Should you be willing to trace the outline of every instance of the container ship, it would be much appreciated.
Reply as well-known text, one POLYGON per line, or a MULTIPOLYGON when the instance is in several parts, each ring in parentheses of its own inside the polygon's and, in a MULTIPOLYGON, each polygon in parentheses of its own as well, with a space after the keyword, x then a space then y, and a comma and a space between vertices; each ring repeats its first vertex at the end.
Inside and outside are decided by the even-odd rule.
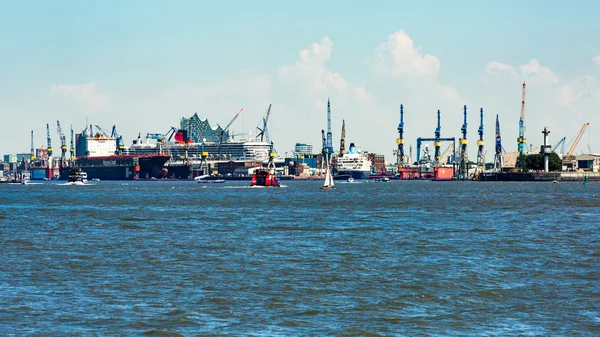
POLYGON ((64 180, 68 179, 69 173, 73 167, 80 168, 83 172, 87 173, 88 179, 114 180, 155 179, 160 178, 164 178, 168 176, 168 170, 164 168, 166 163, 172 156, 165 154, 127 154, 123 155, 115 154, 118 150, 116 139, 99 133, 91 137, 84 132, 77 137, 77 147, 79 156, 69 165, 64 165, 60 168, 59 179, 64 180))

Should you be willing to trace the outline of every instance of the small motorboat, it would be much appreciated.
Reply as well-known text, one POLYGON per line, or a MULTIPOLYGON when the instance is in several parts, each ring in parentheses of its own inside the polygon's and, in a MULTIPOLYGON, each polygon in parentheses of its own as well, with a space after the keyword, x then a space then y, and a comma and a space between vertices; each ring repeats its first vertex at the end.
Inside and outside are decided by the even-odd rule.
POLYGON ((70 171, 68 179, 68 184, 75 185, 83 185, 86 181, 87 183, 87 173, 83 172, 80 168, 74 168, 70 171))
POLYGON ((355 181, 353 177, 349 177, 347 181, 349 183, 354 183, 355 181))

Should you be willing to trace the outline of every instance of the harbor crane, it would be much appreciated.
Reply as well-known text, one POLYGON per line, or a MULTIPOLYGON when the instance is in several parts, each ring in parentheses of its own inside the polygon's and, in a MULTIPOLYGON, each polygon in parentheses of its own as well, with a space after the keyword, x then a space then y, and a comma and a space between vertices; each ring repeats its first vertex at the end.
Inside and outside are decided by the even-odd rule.
POLYGON ((477 162, 477 166, 483 168, 484 171, 485 167, 485 163, 484 146, 484 142, 483 138, 484 134, 483 111, 483 108, 480 108, 480 125, 478 131, 479 136, 479 140, 477 141, 478 149, 477 162))
POLYGON ((439 164, 441 158, 440 155, 440 148, 441 144, 440 140, 441 134, 440 111, 439 108, 437 111, 437 127, 436 127, 434 135, 435 135, 434 146, 435 151, 434 154, 435 162, 439 164))
POLYGON ((467 107, 468 106, 464 105, 464 120, 463 124, 461 128, 462 136, 459 140, 460 146, 460 157, 459 170, 460 180, 466 180, 468 173, 468 159, 467 146, 468 142, 467 137, 467 107))
POLYGON ((322 136, 322 151, 321 170, 323 171, 326 164, 327 158, 327 153, 328 151, 327 146, 327 142, 325 134, 325 132, 322 128, 321 132, 322 136))
POLYGON ((34 140, 34 132, 35 131, 31 130, 31 135, 30 152, 30 163, 33 163, 35 160, 34 140))
POLYGON ((403 140, 404 126, 403 116, 404 114, 403 110, 403 106, 401 103, 400 108, 400 122, 397 129, 398 131, 399 137, 396 141, 397 145, 397 166, 400 167, 406 166, 404 150, 404 138, 403 140))
MULTIPOLYGON (((231 125, 238 117, 242 112, 243 110, 243 108, 238 111, 227 125, 226 127, 221 130, 219 138, 219 142, 218 153, 219 157, 221 157, 221 149, 224 133, 227 132, 227 131, 231 125)), ((218 124, 217 125, 220 127, 218 124)))
MULTIPOLYGON (((102 128, 98 125, 94 125, 98 130, 100 134, 107 138, 110 138, 109 134, 102 128)), ((92 130, 91 126, 90 125, 90 130, 92 130)), ((92 136, 94 136, 93 133, 92 136)))
POLYGON ((123 139, 122 136, 117 133, 116 125, 113 125, 111 133, 111 138, 115 138, 116 142, 116 151, 119 156, 123 152, 125 147, 123 143, 123 139))
POLYGON ((342 127, 340 142, 340 150, 339 154, 342 155, 346 153, 345 146, 345 120, 343 120, 342 127))
POLYGON ((73 127, 74 126, 70 125, 70 160, 73 161, 74 161, 75 157, 75 153, 74 138, 74 134, 73 127))
POLYGON ((525 81, 522 86, 522 96, 521 113, 519 121, 519 132, 517 141, 519 156, 523 156, 527 148, 526 146, 525 131, 525 105, 526 85, 525 81))
POLYGON ((268 127, 267 127, 271 109, 272 105, 273 104, 270 104, 267 111, 265 116, 262 120, 263 125, 262 129, 257 127, 257 129, 260 131, 256 138, 260 137, 260 140, 262 143, 263 139, 267 142, 270 142, 269 138, 268 127))
POLYGON ((579 142, 589 124, 590 123, 585 123, 580 130, 577 135, 567 154, 563 159, 563 164, 572 164, 573 159, 575 158, 571 158, 571 156, 579 142))
POLYGON ((57 133, 58 133, 61 144, 61 157, 60 161, 62 167, 66 164, 66 155, 67 151, 66 138, 63 132, 59 121, 57 121, 57 133))
POLYGON ((562 156, 565 152, 565 145, 566 137, 564 137, 553 147, 552 152, 555 152, 555 154, 557 150, 560 146, 560 155, 562 156))
POLYGON ((53 159, 52 157, 53 153, 53 149, 51 145, 51 136, 48 122, 46 126, 47 128, 47 145, 48 165, 48 178, 51 179, 53 178, 53 173, 52 169, 53 165, 53 159))
POLYGON ((503 164, 503 150, 501 142, 500 125, 499 121, 499 117, 497 114, 496 119, 495 141, 495 147, 494 166, 494 170, 498 172, 502 170, 503 164))
POLYGON ((330 100, 328 96, 327 109, 327 121, 328 125, 327 140, 328 159, 332 158, 330 156, 334 153, 332 143, 331 119, 331 117, 330 100))

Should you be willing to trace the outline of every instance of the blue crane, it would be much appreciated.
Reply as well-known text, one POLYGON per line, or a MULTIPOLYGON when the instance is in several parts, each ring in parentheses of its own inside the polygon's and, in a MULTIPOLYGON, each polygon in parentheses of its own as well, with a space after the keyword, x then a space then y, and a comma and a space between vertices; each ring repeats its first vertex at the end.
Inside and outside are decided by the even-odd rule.
POLYGON ((272 105, 273 104, 270 104, 266 113, 266 116, 262 119, 263 125, 262 129, 257 127, 257 129, 260 131, 256 138, 260 137, 260 140, 262 143, 263 139, 267 142, 270 142, 269 138, 268 127, 267 127, 271 109, 272 105))
POLYGON ((467 107, 468 106, 464 105, 464 120, 463 124, 461 128, 462 136, 459 140, 460 146, 460 154, 459 175, 459 179, 463 180, 467 179, 468 171, 468 159, 467 146, 468 142, 467 137, 467 107))
POLYGON ((483 108, 480 108, 480 125, 478 131, 479 136, 479 140, 477 142, 478 147, 477 164, 478 167, 483 167, 485 166, 484 149, 484 142, 483 138, 484 134, 483 111, 483 108))
POLYGON ((330 157, 333 153, 332 139, 331 122, 331 116, 330 101, 328 96, 327 111, 327 113, 328 129, 326 141, 327 141, 326 145, 328 152, 328 153, 330 157))
POLYGON ((67 145, 66 144, 66 138, 61 128, 60 123, 57 119, 57 133, 58 133, 61 144, 61 165, 64 165, 66 160, 67 145))
POLYGON ((521 113, 519 121, 519 132, 517 142, 518 140, 518 148, 519 156, 523 156, 526 150, 525 127, 525 99, 526 87, 526 83, 524 82, 522 86, 522 96, 521 113))
POLYGON ((502 169, 503 163, 503 150, 501 142, 500 125, 499 121, 499 117, 497 114, 496 119, 495 141, 495 149, 494 166, 494 170, 499 171, 502 169))
POLYGON ((51 145, 51 139, 49 125, 47 122, 47 153, 49 157, 49 160, 51 160, 51 157, 53 153, 53 149, 51 145))
POLYGON ((74 133, 72 125, 70 125, 70 159, 72 162, 75 158, 75 154, 74 137, 74 133))
POLYGON ((437 115, 437 126, 434 133, 435 137, 434 144, 434 150, 435 148, 434 156, 436 163, 439 163, 441 158, 440 150, 441 142, 440 140, 441 134, 440 111, 438 108, 437 115))
POLYGON ((113 127, 111 133, 111 138, 115 138, 116 142, 116 150, 117 154, 121 154, 124 150, 125 146, 124 145, 122 136, 117 133, 116 125, 113 125, 113 127))
POLYGON ((401 103, 400 108, 400 122, 397 129, 398 131, 399 137, 396 141, 397 145, 397 165, 400 166, 404 166, 406 165, 405 161, 404 146, 403 148, 404 143, 403 134, 404 130, 403 111, 403 106, 401 103))

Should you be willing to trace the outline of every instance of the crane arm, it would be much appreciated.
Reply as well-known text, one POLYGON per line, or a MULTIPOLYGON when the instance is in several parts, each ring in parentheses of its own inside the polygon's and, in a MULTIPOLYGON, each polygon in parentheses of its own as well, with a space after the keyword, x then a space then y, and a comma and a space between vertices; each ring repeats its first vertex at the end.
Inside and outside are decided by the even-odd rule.
POLYGON ((442 165, 446 164, 448 156, 449 156, 450 150, 454 148, 454 142, 452 141, 448 147, 444 152, 442 155, 441 162, 442 165))
POLYGON ((564 145, 564 143, 566 139, 566 137, 563 137, 554 147, 552 150, 552 152, 555 152, 563 143, 564 145))
POLYGON ((222 133, 226 132, 229 128, 231 125, 237 118, 241 113, 243 110, 243 108, 239 110, 232 119, 223 130, 222 133))
POLYGON ((110 137, 107 132, 103 131, 105 130, 103 129, 98 125, 94 125, 100 132, 101 134, 107 138, 111 138, 110 137))
POLYGON ((580 140, 584 133, 589 123, 585 123, 582 127, 577 136, 575 139, 575 140, 565 157, 565 159, 569 158, 575 149, 580 140))

